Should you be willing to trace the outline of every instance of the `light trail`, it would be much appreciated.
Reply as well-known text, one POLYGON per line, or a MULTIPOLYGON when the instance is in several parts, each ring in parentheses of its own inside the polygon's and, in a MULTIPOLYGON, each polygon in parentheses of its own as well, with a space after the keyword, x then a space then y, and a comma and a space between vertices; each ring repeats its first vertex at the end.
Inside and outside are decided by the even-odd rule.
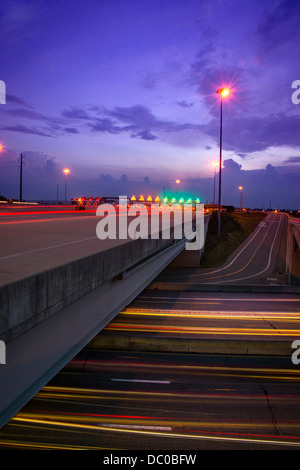
MULTIPOLYGON (((169 432, 146 430, 108 426, 104 424, 92 424, 76 422, 60 421, 47 415, 46 419, 42 417, 17 417, 13 418, 13 421, 23 423, 34 425, 34 424, 45 425, 48 427, 69 428, 84 431, 103 432, 105 431, 117 433, 124 433, 136 435, 144 435, 156 437, 205 440, 223 441, 241 443, 277 445, 300 447, 299 437, 290 436, 286 437, 282 436, 278 438, 272 435, 257 435, 250 437, 248 432, 246 437, 241 437, 241 433, 239 433, 239 437, 232 437, 221 435, 225 433, 219 432, 212 433, 200 431, 197 435, 197 431, 183 432, 169 432)), ((0 441, 0 445, 6 445, 5 441, 0 441)), ((231 432, 233 435, 238 433, 231 432)), ((229 426, 233 426, 231 422, 229 426)), ((74 416, 71 417, 74 421, 74 416)))
POLYGON ((175 334, 188 333, 198 335, 216 335, 214 334, 223 335, 231 335, 235 336, 240 335, 244 336, 247 335, 252 337, 255 336, 276 336, 284 339, 284 337, 293 338, 299 336, 299 329, 273 329, 269 331, 263 328, 253 328, 213 327, 193 327, 195 326, 187 327, 182 325, 177 327, 161 325, 149 325, 131 324, 129 325, 112 322, 109 326, 106 326, 104 330, 111 331, 133 331, 157 333, 161 332, 168 333, 177 333, 175 334))
POLYGON ((0 258, 0 261, 25 255, 32 254, 44 251, 62 247, 67 246, 78 243, 94 240, 98 237, 95 236, 94 237, 90 237, 82 239, 67 242, 50 246, 45 247, 27 251, 17 253, 5 256, 0 258))
MULTIPOLYGON (((117 317, 120 318, 124 315, 133 316, 146 316, 163 317, 161 318, 167 317, 182 318, 182 316, 187 316, 188 318, 225 319, 231 319, 254 320, 259 319, 291 321, 297 322, 300 321, 300 312, 281 312, 259 311, 244 311, 246 310, 238 311, 213 311, 185 310, 175 309, 177 310, 149 310, 151 309, 143 310, 132 310, 128 309, 120 312, 117 317)), ((113 324, 112 320, 111 324, 113 324)))
MULTIPOLYGON (((21 220, 0 222, 0 225, 25 224, 33 223, 48 222, 57 222, 57 223, 61 221, 79 220, 80 215, 79 216, 69 217, 60 217, 41 219, 21 220)), ((80 220, 85 220, 91 218, 95 219, 95 216, 84 216, 80 218, 80 220)))
MULTIPOLYGON (((274 302, 300 302, 300 298, 283 298, 283 299, 271 297, 265 298, 260 298, 256 296, 251 298, 244 298, 244 296, 240 298, 222 297, 203 297, 202 295, 197 297, 186 297, 181 294, 180 297, 176 296, 148 296, 142 295, 138 297, 138 300, 143 299, 148 299, 148 301, 157 300, 174 300, 187 302, 192 301, 216 301, 222 302, 220 301, 247 302, 269 302, 267 303, 274 302)), ((130 310, 128 309, 124 309, 123 311, 130 310)))

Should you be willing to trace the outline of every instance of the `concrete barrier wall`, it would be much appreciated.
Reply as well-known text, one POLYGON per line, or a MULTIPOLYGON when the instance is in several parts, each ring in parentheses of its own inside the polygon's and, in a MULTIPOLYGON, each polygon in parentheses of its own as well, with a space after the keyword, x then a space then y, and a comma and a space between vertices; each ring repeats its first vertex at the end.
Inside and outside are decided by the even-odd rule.
POLYGON ((130 240, 123 244, 115 247, 49 270, 5 285, 0 287, 0 303, 1 307, 0 326, 0 336, 1 340, 8 342, 74 302, 99 287, 106 282, 170 245, 173 241, 160 239, 154 240, 139 240, 130 240))
POLYGON ((203 229, 203 233, 204 243, 200 250, 186 250, 182 251, 170 265, 172 267, 199 267, 200 265, 201 257, 204 251, 207 232, 209 223, 211 217, 210 213, 204 217, 204 225, 202 228, 202 220, 201 223, 201 229, 203 229))
POLYGON ((290 221, 288 227, 287 240, 286 263, 286 267, 290 286, 291 285, 300 285, 300 226, 290 221))

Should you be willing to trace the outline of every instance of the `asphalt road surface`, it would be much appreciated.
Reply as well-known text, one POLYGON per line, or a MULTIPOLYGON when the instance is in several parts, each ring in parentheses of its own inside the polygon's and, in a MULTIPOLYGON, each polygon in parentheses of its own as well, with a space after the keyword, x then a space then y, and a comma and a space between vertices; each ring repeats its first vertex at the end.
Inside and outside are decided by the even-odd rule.
POLYGON ((300 449, 300 396, 299 391, 300 369, 287 358, 197 355, 165 354, 150 353, 99 352, 86 349, 79 355, 29 402, 0 432, 0 449, 61 449, 158 450, 251 449, 300 449))
MULTIPOLYGON (((149 353, 122 351, 99 351, 86 348, 40 391, 0 432, 0 449, 76 449, 115 450, 165 450, 177 452, 181 450, 266 449, 300 449, 300 369, 289 357, 163 353, 149 353)), ((243 334, 276 335, 296 339, 300 314, 299 297, 295 295, 200 293, 191 292, 146 290, 106 328, 137 330, 143 329, 156 335, 200 334, 209 335, 214 334, 227 336, 228 332, 235 337, 244 338, 243 334)), ((192 282, 283 283, 280 272, 284 255, 284 243, 287 220, 286 215, 271 213, 223 267, 212 270, 166 270, 161 277, 164 281, 192 282)))
POLYGON ((265 294, 209 293, 146 290, 132 302, 133 303, 117 315, 104 330, 112 333, 161 337, 169 338, 173 337, 233 339, 258 339, 287 340, 291 341, 300 336, 300 297, 296 294, 265 294))
POLYGON ((0 284, 5 284, 89 255, 95 253, 124 242, 124 240, 98 240, 96 233, 97 220, 95 207, 85 211, 76 211, 74 206, 51 207, 47 206, 43 207, 23 207, 25 208, 14 207, 6 208, 0 207, 0 284))
MULTIPOLYGON (((74 206, 6 206, 0 205, 0 285, 6 284, 75 260, 132 241, 126 231, 126 239, 120 238, 119 225, 120 219, 117 211, 116 223, 117 229, 113 239, 112 236, 100 240, 97 236, 96 229, 101 217, 96 216, 96 206, 86 206, 85 211, 77 211, 74 206)), ((135 216, 128 216, 127 220, 128 226, 135 216)), ((151 221, 149 217, 149 235, 150 233, 151 221)))
POLYGON ((287 284, 287 280, 285 272, 286 237, 288 222, 288 216, 284 213, 277 213, 273 212, 268 214, 264 220, 260 223, 254 231, 244 242, 228 259, 224 265, 217 268, 206 269, 200 268, 175 268, 170 267, 163 272, 156 280, 160 282, 178 282, 190 284, 195 283, 218 285, 219 284, 243 284, 276 285, 287 284))

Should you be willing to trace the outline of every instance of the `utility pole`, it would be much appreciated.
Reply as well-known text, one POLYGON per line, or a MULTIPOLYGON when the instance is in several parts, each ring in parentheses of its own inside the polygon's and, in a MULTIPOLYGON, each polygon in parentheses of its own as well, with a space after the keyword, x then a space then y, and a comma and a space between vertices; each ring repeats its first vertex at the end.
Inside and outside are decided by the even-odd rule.
POLYGON ((20 157, 20 195, 19 199, 21 203, 22 201, 22 170, 24 162, 23 161, 24 156, 21 152, 20 157))

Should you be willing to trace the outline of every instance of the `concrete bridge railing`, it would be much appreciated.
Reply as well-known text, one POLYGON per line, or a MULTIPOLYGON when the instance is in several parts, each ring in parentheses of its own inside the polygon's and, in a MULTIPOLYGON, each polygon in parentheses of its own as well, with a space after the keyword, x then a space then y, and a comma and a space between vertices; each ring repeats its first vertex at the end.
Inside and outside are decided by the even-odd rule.
POLYGON ((286 268, 290 285, 300 285, 300 223, 291 219, 290 219, 288 227, 287 239, 286 262, 286 268))

